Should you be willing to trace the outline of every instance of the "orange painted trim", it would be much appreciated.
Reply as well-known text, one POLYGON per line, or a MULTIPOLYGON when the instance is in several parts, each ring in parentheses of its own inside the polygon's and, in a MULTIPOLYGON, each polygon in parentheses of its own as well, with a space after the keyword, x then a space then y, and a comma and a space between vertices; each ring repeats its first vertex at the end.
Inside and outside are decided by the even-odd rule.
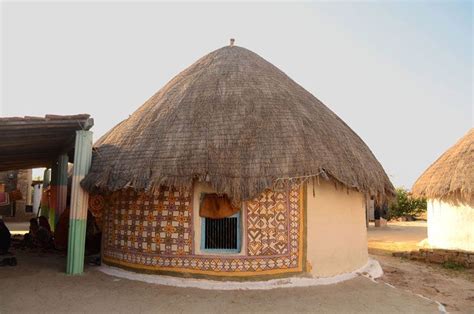
POLYGON ((305 192, 303 184, 300 186, 299 193, 299 208, 300 212, 299 233, 299 244, 298 267, 302 272, 303 270, 303 260, 304 248, 306 239, 304 239, 305 231, 304 233, 306 227, 305 220, 306 211, 304 207, 304 199, 306 196, 304 192, 305 192))
POLYGON ((121 261, 105 256, 103 256, 103 261, 133 269, 153 271, 162 271, 178 273, 182 273, 199 274, 212 276, 225 277, 247 277, 265 275, 279 274, 290 273, 298 273, 302 272, 302 264, 297 268, 283 268, 263 271, 243 272, 236 271, 234 272, 224 272, 208 271, 192 269, 185 268, 169 267, 165 267, 144 265, 140 265, 127 262, 121 261))

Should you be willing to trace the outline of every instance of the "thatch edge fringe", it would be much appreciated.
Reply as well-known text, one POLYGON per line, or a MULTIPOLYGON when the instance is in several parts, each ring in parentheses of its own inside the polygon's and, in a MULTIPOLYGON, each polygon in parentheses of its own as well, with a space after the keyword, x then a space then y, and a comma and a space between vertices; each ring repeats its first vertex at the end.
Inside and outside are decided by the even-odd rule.
MULTIPOLYGON (((391 187, 384 187, 383 191, 379 191, 365 187, 351 187, 337 178, 323 170, 315 174, 294 177, 232 178, 221 176, 200 175, 176 177, 178 176, 146 176, 132 182, 110 185, 110 181, 120 182, 120 180, 110 180, 110 169, 105 173, 90 172, 82 181, 81 185, 85 190, 91 193, 99 191, 108 192, 113 192, 124 189, 131 189, 138 192, 143 191, 147 192, 156 190, 161 186, 169 186, 191 188, 196 181, 208 183, 217 193, 223 193, 227 194, 235 205, 238 205, 244 201, 252 200, 263 192, 268 189, 275 189, 279 183, 287 184, 296 183, 301 184, 305 183, 309 180, 315 178, 321 178, 325 181, 333 181, 337 188, 344 188, 362 193, 367 198, 374 197, 377 203, 382 203, 394 197, 394 193, 391 187), (145 185, 142 183, 149 182, 145 185)), ((151 174, 152 171, 149 169, 143 172, 151 174)))

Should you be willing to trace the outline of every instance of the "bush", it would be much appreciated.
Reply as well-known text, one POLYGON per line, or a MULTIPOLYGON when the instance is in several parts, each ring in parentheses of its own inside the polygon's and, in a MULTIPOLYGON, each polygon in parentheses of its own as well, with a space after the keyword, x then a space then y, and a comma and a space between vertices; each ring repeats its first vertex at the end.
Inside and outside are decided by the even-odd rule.
POLYGON ((442 266, 443 268, 448 269, 459 271, 465 270, 465 267, 462 265, 455 262, 449 261, 447 261, 442 264, 442 266))
POLYGON ((427 206, 426 199, 422 198, 417 198, 412 196, 410 192, 403 188, 396 188, 396 199, 389 207, 389 218, 396 218, 406 216, 415 216, 421 213, 426 212, 427 206))

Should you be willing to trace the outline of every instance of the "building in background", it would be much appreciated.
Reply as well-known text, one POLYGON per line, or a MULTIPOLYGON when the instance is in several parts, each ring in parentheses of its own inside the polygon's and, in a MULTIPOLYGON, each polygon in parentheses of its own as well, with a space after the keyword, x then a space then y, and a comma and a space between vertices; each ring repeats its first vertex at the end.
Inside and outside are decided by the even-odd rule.
POLYGON ((33 209, 33 198, 32 175, 32 169, 27 169, 25 170, 15 170, 0 172, 0 215, 3 216, 6 221, 26 221, 35 216, 33 209))
POLYGON ((455 249, 474 251, 474 129, 470 129, 468 133, 436 160, 418 179, 413 186, 413 194, 427 198, 428 241, 429 245, 436 248, 455 249))

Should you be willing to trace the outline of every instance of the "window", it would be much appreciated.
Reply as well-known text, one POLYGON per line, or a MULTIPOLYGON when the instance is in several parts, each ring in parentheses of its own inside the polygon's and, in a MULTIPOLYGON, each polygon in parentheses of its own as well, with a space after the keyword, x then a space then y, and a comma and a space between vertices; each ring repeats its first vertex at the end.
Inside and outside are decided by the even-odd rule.
POLYGON ((201 217, 201 250, 203 251, 217 253, 239 253, 241 249, 241 215, 239 210, 239 212, 229 217, 216 219, 201 217))
POLYGON ((209 250, 220 250, 239 251, 239 214, 236 214, 230 217, 218 219, 204 218, 204 228, 202 231, 204 234, 204 249, 209 250))

